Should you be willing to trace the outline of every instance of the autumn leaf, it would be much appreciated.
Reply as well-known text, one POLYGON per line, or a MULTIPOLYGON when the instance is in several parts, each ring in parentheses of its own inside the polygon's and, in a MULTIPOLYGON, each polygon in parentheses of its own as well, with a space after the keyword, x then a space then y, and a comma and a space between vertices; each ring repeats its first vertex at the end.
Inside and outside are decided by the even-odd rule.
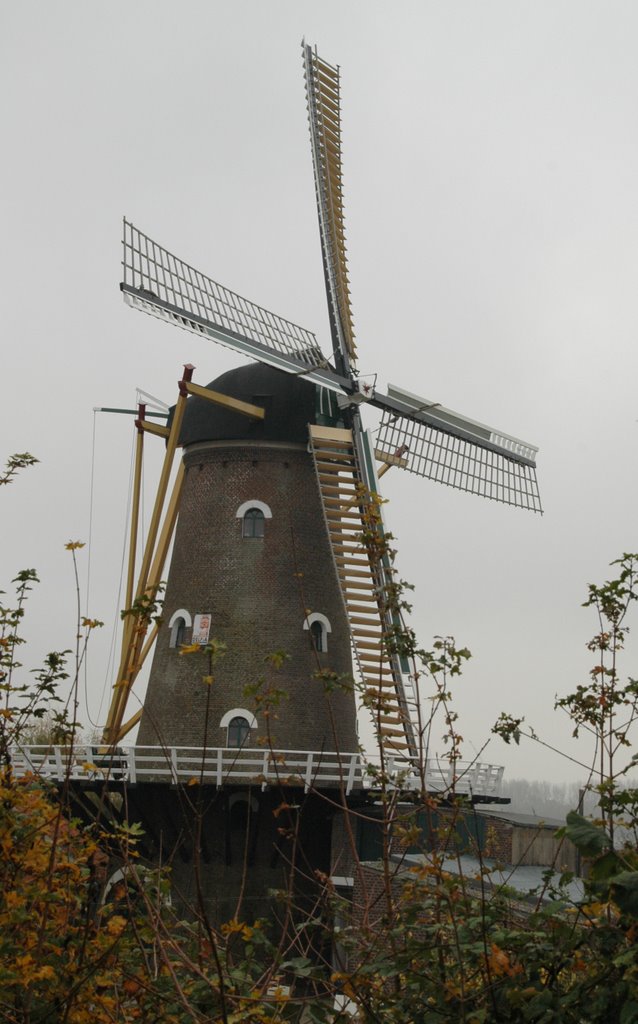
POLYGON ((82 626, 90 630, 101 627, 105 624, 100 620, 83 617, 81 622, 82 626))
POLYGON ((115 915, 109 919, 106 925, 106 931, 111 935, 117 936, 121 934, 126 927, 126 919, 118 915, 115 915))
POLYGON ((512 971, 508 954, 495 944, 491 944, 491 951, 488 960, 491 972, 497 976, 510 975, 512 971))
POLYGON ((246 939, 252 936, 254 930, 244 923, 239 921, 236 919, 232 919, 221 926, 221 931, 224 936, 227 936, 235 934, 241 934, 246 939))
POLYGON ((188 644, 186 645, 182 645, 179 652, 180 655, 186 655, 198 652, 202 649, 199 644, 188 644))
POLYGON ((31 981, 46 980, 56 980, 56 974, 54 968, 50 965, 43 965, 30 974, 31 981))

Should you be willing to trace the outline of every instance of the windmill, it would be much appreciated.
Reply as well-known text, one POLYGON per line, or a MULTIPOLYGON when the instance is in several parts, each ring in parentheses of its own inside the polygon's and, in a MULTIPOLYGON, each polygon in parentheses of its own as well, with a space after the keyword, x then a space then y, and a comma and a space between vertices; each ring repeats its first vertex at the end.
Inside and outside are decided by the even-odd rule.
MULTIPOLYGON (((168 251, 125 219, 124 223, 122 295, 128 305, 182 329, 221 344, 259 364, 249 373, 227 374, 207 389, 192 382, 192 366, 185 369, 178 400, 167 428, 147 423, 142 406, 137 423, 139 451, 146 431, 164 436, 167 448, 159 489, 137 583, 134 587, 136 522, 132 526, 127 607, 155 599, 176 519, 185 517, 182 492, 186 474, 191 480, 188 502, 192 508, 196 467, 203 472, 202 445, 250 446, 283 443, 277 431, 293 429, 283 407, 308 417, 302 425, 294 421, 295 444, 299 447, 301 430, 307 448, 303 458, 314 480, 303 484, 303 495, 312 494, 315 538, 322 530, 322 576, 331 578, 330 615, 322 615, 333 630, 332 617, 345 622, 346 636, 335 644, 342 652, 350 647, 384 755, 409 765, 421 754, 416 695, 404 662, 390 640, 400 625, 397 611, 386 597, 393 587, 393 569, 378 498, 380 476, 394 466, 432 481, 516 507, 542 512, 536 478, 536 447, 392 384, 382 393, 368 380, 359 378, 346 257, 341 160, 340 72, 304 42, 302 46, 313 166, 332 350, 326 357, 314 334, 217 283, 168 251), (161 528, 161 518, 173 456, 178 445, 186 452, 161 528), (363 426, 363 414, 366 404, 381 410, 381 422, 375 441, 363 426), (214 426, 199 429, 210 407, 214 426), (280 404, 273 421, 272 394, 280 404)), ((168 730, 178 728, 180 698, 165 649, 155 660, 145 709, 125 721, 126 702, 143 661, 159 631, 146 621, 127 619, 121 663, 104 735, 105 744, 116 745, 142 718, 142 737, 149 743, 168 696, 173 702, 162 720, 168 730), (153 686, 153 676, 164 678, 163 686, 153 686)), ((164 629, 172 630, 171 637, 201 639, 201 618, 210 619, 207 607, 186 608, 180 595, 164 629)), ((191 549, 192 537, 208 529, 200 515, 183 528, 169 577, 186 579, 195 562, 191 549)), ((271 508, 249 491, 246 512, 256 515, 250 529, 267 530, 271 508)), ((308 609, 305 641, 316 636, 315 654, 329 638, 321 633, 320 614, 308 609)), ((228 489, 219 475, 214 486, 218 495, 228 489)), ((325 750, 325 730, 314 748, 325 750)), ((216 471, 228 460, 217 453, 216 471)), ((221 540, 214 557, 225 557, 221 540)), ((297 576, 303 576, 306 564, 299 564, 297 576)), ((352 727, 344 730, 352 743, 352 727)))

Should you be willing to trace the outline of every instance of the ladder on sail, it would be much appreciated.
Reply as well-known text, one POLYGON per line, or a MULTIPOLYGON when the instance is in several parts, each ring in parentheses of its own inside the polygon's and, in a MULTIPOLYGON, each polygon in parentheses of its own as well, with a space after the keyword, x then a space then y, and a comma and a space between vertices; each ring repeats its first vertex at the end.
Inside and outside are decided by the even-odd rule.
POLYGON ((310 425, 311 446, 334 562, 350 626, 353 650, 360 675, 366 705, 370 707, 379 741, 386 756, 412 758, 418 754, 411 708, 415 696, 407 693, 398 657, 389 650, 389 642, 394 626, 386 597, 392 578, 388 568, 378 502, 363 485, 352 430, 310 425))

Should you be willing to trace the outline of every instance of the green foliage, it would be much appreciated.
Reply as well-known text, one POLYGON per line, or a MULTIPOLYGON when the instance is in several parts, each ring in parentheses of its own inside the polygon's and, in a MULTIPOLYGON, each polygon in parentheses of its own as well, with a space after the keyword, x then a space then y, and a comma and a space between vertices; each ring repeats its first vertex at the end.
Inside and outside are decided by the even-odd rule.
POLYGON ((603 829, 593 824, 590 820, 571 810, 567 815, 565 827, 559 833, 569 839, 580 851, 585 857, 594 857, 606 850, 611 844, 609 837, 603 829))
POLYGON ((0 485, 11 483, 16 474, 22 469, 30 467, 38 463, 39 460, 29 453, 18 453, 10 456, 7 461, 4 470, 0 475, 0 485))
POLYGON ((135 624, 142 624, 147 625, 153 622, 160 625, 162 621, 161 615, 162 603, 160 596, 163 592, 165 588, 165 583, 159 583, 152 593, 146 592, 135 599, 131 607, 126 609, 122 610, 120 614, 122 619, 131 618, 135 624))

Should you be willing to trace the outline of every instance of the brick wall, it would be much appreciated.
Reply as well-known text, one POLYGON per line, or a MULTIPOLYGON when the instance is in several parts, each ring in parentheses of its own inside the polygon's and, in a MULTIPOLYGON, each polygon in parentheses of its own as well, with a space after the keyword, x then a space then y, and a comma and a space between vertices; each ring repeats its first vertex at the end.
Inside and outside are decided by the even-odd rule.
POLYGON ((206 732, 208 746, 226 746, 226 730, 218 726, 226 710, 244 707, 258 715, 258 729, 250 735, 249 746, 265 743, 283 749, 356 751, 357 747, 355 699, 352 690, 334 689, 328 694, 323 682, 312 677, 321 668, 350 676, 352 669, 348 626, 330 550, 312 459, 304 445, 263 442, 208 442, 192 445, 184 456, 186 475, 164 603, 163 618, 152 666, 138 743, 201 746, 206 732), (182 656, 169 646, 171 615, 180 608, 212 615, 211 636, 227 644, 227 653, 213 668, 214 681, 210 689, 201 679, 209 672, 203 655, 182 656), (243 539, 236 509, 251 498, 267 503, 273 518, 266 520, 264 539, 243 539), (306 614, 319 611, 331 621, 327 653, 318 655, 303 624, 306 614), (286 692, 267 717, 245 693, 245 687, 260 681, 286 692), (288 656, 278 673, 264 662, 266 654, 281 650, 288 656))

